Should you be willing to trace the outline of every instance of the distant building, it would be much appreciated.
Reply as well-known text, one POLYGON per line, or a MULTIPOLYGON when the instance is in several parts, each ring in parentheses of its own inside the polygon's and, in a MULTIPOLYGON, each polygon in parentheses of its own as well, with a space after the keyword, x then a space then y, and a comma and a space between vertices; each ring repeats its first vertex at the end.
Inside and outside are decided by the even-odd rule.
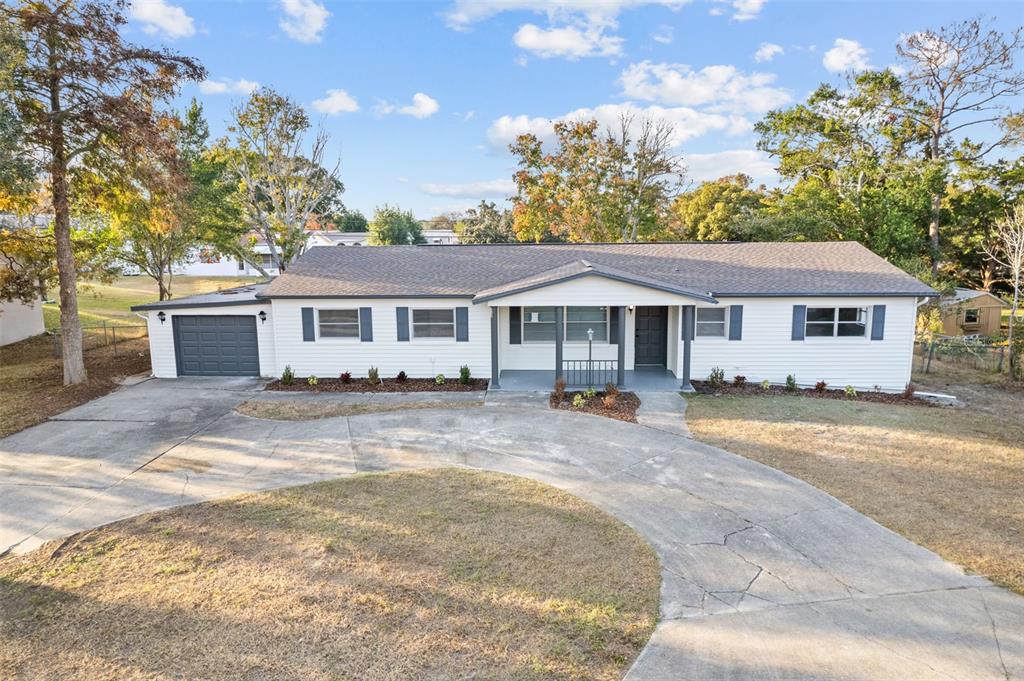
POLYGON ((988 291, 957 288, 953 295, 944 297, 940 302, 943 327, 943 334, 951 336, 973 335, 990 336, 1000 332, 1002 323, 1002 311, 1009 305, 988 291))

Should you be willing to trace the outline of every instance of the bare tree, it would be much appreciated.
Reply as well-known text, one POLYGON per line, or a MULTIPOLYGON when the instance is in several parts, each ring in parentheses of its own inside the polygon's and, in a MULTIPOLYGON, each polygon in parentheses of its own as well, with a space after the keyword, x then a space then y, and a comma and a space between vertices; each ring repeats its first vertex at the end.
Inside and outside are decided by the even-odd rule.
MULTIPOLYGON (((267 243, 273 266, 283 273, 290 261, 304 251, 307 237, 305 229, 327 197, 339 191, 339 160, 328 170, 324 165, 329 135, 318 127, 311 143, 308 156, 304 155, 307 132, 311 126, 308 116, 301 106, 270 89, 264 88, 255 92, 245 104, 233 110, 233 123, 229 129, 235 136, 236 147, 229 149, 229 167, 238 176, 240 188, 239 200, 246 218, 259 239, 267 243)), ((270 276, 251 247, 243 245, 237 254, 265 276, 270 276)))
MULTIPOLYGON (((1024 36, 1020 27, 1007 36, 988 28, 982 20, 976 19, 951 25, 935 31, 929 30, 904 36, 897 46, 897 54, 907 63, 908 71, 904 79, 910 92, 920 104, 907 112, 927 133, 926 156, 944 170, 954 153, 953 136, 983 124, 998 124, 1000 134, 982 144, 961 146, 959 153, 964 160, 978 161, 994 149, 1022 141, 1022 123, 1019 97, 1024 91, 1024 73, 1015 67, 1015 55, 1024 45, 1024 36)), ((937 273, 939 255, 941 206, 944 190, 932 191, 929 236, 931 244, 933 273, 937 273)))
POLYGON ((997 226, 993 245, 985 247, 985 253, 995 262, 1007 269, 1009 281, 1013 288, 1013 297, 1009 328, 1008 343, 1010 350, 1010 371, 1012 376, 1017 377, 1019 368, 1014 336, 1016 326, 1024 320, 1024 315, 1020 314, 1022 277, 1024 279, 1024 202, 1014 207, 997 226))

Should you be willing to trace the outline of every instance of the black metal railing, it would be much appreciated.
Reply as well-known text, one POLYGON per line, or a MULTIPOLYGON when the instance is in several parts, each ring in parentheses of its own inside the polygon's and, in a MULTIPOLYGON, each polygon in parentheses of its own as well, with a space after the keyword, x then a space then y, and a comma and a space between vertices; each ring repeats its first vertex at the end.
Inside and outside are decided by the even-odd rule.
POLYGON ((563 375, 567 386, 589 386, 600 387, 609 382, 616 383, 617 373, 617 360, 563 360, 563 375))

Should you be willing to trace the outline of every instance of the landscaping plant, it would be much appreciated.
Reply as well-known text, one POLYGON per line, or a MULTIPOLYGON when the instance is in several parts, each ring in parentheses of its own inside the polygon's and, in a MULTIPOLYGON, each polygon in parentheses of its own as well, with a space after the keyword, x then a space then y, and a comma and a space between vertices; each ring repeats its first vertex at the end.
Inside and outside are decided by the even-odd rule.
POLYGON ((577 393, 574 397, 572 403, 572 407, 579 409, 585 407, 586 401, 582 393, 577 393))
POLYGON ((585 390, 583 394, 584 394, 585 398, 589 399, 595 397, 597 393, 596 389, 592 385, 585 390))
POLYGON ((285 367, 281 377, 281 383, 285 385, 292 385, 294 381, 294 373, 290 366, 285 367))
POLYGON ((375 367, 370 367, 368 370, 368 380, 372 383, 380 383, 379 370, 375 367))
POLYGON ((616 392, 607 392, 602 398, 602 403, 605 408, 610 409, 615 409, 618 400, 619 394, 616 390, 616 392))
POLYGON ((733 381, 733 385, 738 388, 742 388, 746 385, 747 381, 746 377, 742 375, 735 375, 733 381))
POLYGON ((468 385, 470 383, 471 373, 470 369, 467 364, 460 367, 459 374, 459 382, 464 385, 468 385))
POLYGON ((560 404, 564 399, 566 383, 565 378, 559 377, 555 380, 554 385, 553 395, 555 398, 556 402, 560 404))
POLYGON ((785 385, 785 389, 790 392, 795 392, 798 386, 794 374, 789 374, 786 378, 785 385))
POLYGON ((761 387, 763 391, 769 391, 771 387, 770 383, 768 379, 765 379, 761 381, 761 387))
POLYGON ((408 377, 405 371, 403 370, 398 373, 396 377, 396 381, 400 383, 403 383, 407 381, 408 377))
POLYGON ((308 385, 312 386, 316 386, 318 383, 318 378, 314 375, 310 375, 307 379, 307 381, 308 385))
POLYGON ((723 387, 725 385, 724 370, 718 367, 713 367, 707 380, 709 386, 716 389, 723 387))
POLYGON ((344 371, 339 376, 341 383, 345 384, 349 384, 352 379, 352 374, 348 371, 344 371))
POLYGON ((909 399, 913 398, 916 392, 916 385, 912 382, 908 382, 906 385, 902 395, 905 399, 909 399))
POLYGON ((446 382, 446 378, 443 373, 442 374, 438 374, 435 378, 435 384, 440 385, 444 385, 446 382))
POLYGON ((620 392, 617 386, 612 382, 607 382, 605 385, 605 391, 606 395, 613 395, 617 396, 620 392))
POLYGON ((855 388, 851 385, 847 385, 844 389, 844 394, 848 397, 853 398, 857 397, 857 392, 855 388))
POLYGON ((815 383, 815 391, 819 393, 824 393, 827 388, 827 384, 824 380, 820 380, 815 383))

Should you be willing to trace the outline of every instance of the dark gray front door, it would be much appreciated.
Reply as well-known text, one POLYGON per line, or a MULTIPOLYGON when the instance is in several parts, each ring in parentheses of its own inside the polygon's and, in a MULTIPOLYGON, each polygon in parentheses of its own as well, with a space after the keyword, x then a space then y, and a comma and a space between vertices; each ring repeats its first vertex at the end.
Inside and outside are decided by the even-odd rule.
POLYGON ((178 376, 259 376, 260 372, 255 316, 229 315, 209 315, 181 316, 175 314, 172 318, 178 376))
POLYGON ((635 365, 665 365, 666 361, 667 341, 667 307, 661 306, 638 306, 635 312, 635 365))

